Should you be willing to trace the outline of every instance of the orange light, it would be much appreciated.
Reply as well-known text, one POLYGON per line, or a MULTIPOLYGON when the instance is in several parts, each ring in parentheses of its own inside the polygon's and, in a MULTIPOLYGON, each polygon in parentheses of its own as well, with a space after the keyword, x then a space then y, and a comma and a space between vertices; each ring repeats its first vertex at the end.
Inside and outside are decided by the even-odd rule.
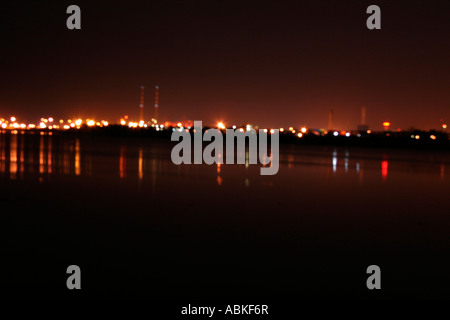
POLYGON ((217 127, 222 130, 225 129, 225 126, 223 122, 218 122, 217 127))
POLYGON ((430 137, 432 140, 436 140, 437 137, 435 135, 431 135, 430 137))
POLYGON ((301 130, 302 133, 306 133, 307 129, 306 127, 302 127, 301 130))
POLYGON ((447 124, 442 124, 442 128, 445 129, 447 129, 447 124))
POLYGON ((10 118, 11 122, 15 122, 16 121, 16 117, 13 116, 10 118))
POLYGON ((298 133, 297 137, 298 136, 300 138, 302 138, 303 134, 302 133, 298 133))
POLYGON ((385 127, 389 127, 391 125, 390 122, 383 122, 383 126, 385 127))

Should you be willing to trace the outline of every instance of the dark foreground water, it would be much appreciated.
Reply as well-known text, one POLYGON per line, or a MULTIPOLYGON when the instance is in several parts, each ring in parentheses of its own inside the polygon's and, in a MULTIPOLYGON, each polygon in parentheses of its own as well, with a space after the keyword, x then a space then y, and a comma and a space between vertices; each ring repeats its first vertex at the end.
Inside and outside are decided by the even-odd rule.
POLYGON ((321 147, 281 146, 279 173, 274 176, 260 176, 259 165, 173 165, 170 158, 171 143, 160 140, 129 138, 74 137, 0 134, 0 255, 0 290, 2 297, 55 298, 77 297, 206 298, 424 298, 450 298, 450 153, 321 147), (382 291, 369 291, 366 287, 366 268, 371 264, 380 265, 382 274, 382 291), (66 289, 66 268, 73 264, 80 266, 82 273, 82 290, 76 292, 66 289))

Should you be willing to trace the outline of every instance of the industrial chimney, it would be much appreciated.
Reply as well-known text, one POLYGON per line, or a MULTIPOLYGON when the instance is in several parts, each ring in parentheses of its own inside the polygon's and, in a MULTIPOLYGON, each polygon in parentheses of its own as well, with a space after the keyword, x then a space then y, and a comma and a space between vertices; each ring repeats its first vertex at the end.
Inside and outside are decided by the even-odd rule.
POLYGON ((363 132, 367 132, 369 130, 369 126, 366 123, 366 108, 364 105, 361 110, 361 122, 359 126, 358 124, 358 131, 363 132))
POLYGON ((156 123, 158 122, 158 118, 159 100, 159 87, 157 84, 155 87, 155 96, 154 113, 154 119, 156 122, 156 123))
POLYGON ((332 108, 329 112, 328 126, 328 130, 332 130, 334 129, 333 118, 333 110, 332 108))
POLYGON ((144 121, 144 86, 142 86, 140 87, 141 91, 140 102, 139 108, 140 106, 140 119, 139 119, 141 124, 143 125, 144 121))

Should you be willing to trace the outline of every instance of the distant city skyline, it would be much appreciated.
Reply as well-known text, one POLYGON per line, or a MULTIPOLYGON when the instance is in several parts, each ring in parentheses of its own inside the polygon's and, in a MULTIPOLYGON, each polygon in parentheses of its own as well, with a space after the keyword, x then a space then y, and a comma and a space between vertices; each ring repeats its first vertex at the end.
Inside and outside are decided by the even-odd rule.
POLYGON ((249 122, 265 127, 306 126, 310 128, 327 128, 329 110, 334 109, 333 122, 337 129, 356 129, 360 123, 362 106, 367 108, 366 124, 375 130, 381 130, 383 121, 391 122, 391 129, 413 127, 425 130, 441 128, 441 119, 448 123, 450 116, 450 63, 448 58, 450 26, 448 1, 420 1, 410 4, 376 1, 382 12, 382 30, 367 30, 366 23, 368 1, 319 1, 293 4, 274 1, 262 1, 257 4, 243 1, 151 2, 132 1, 124 3, 78 1, 82 16, 82 30, 68 30, 65 26, 67 1, 43 4, 5 1, 0 4, 0 35, 2 39, 2 76, 0 80, 0 116, 13 115, 28 122, 35 122, 39 117, 104 119, 114 124, 126 113, 131 119, 139 120, 140 86, 145 86, 145 117, 149 119, 153 112, 155 84, 160 86, 159 114, 162 121, 202 120, 206 125, 221 121, 234 126, 249 122))

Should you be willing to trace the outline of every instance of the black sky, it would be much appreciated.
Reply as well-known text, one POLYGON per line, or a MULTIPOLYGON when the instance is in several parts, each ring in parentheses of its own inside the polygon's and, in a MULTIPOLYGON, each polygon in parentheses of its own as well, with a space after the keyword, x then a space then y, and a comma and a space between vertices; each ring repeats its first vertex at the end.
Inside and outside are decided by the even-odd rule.
POLYGON ((379 130, 382 121, 389 120, 393 126, 406 129, 412 126, 427 129, 439 127, 441 118, 450 120, 450 5, 449 1, 247 1, 90 1, 4 1, 0 3, 1 68, 0 87, 0 116, 14 115, 33 121, 42 116, 103 118, 115 122, 124 114, 138 118, 139 86, 146 85, 146 115, 150 117, 154 94, 152 86, 160 85, 160 113, 163 120, 202 120, 208 124, 220 119, 236 125, 249 121, 264 126, 296 126, 327 127, 329 109, 333 108, 337 128, 355 128, 360 118, 360 107, 367 106, 368 124, 379 130), (66 29, 66 7, 76 3, 82 11, 82 30, 66 29), (381 6, 382 30, 366 29, 366 9, 371 3, 381 6))

